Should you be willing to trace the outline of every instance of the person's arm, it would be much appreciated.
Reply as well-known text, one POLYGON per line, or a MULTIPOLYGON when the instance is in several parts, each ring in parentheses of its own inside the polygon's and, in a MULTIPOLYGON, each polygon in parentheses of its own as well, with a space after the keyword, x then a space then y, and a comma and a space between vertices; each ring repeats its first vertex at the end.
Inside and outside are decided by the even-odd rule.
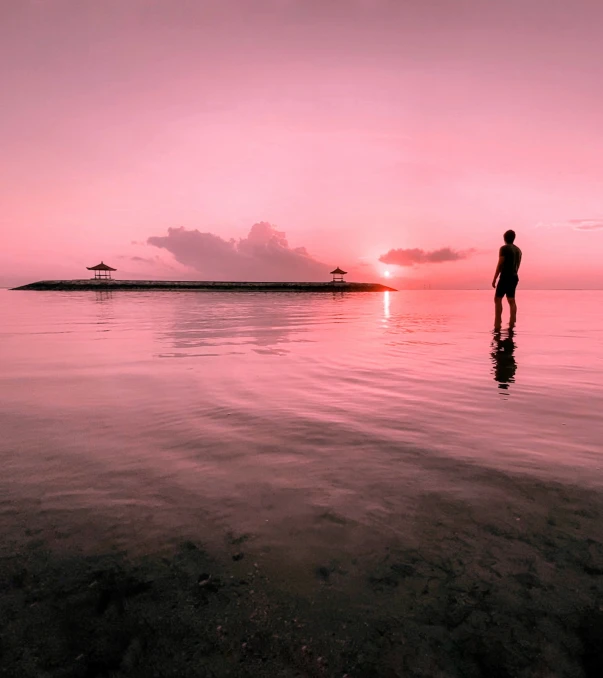
POLYGON ((492 283, 492 287, 495 288, 496 286, 497 279, 500 274, 501 270, 504 263, 504 256, 502 256, 503 255, 499 253, 499 257, 498 262, 492 283))

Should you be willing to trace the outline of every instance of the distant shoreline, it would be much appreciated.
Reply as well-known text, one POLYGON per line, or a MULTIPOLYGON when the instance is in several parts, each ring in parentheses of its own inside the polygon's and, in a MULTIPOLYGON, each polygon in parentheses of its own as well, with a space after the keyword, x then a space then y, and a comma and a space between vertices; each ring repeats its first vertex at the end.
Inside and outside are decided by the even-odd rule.
POLYGON ((89 290, 102 291, 187 290, 214 291, 268 291, 291 292, 373 292, 398 291, 393 288, 376 283, 332 282, 246 282, 224 281, 171 281, 137 280, 48 280, 36 282, 13 288, 13 290, 52 291, 84 291, 89 290))

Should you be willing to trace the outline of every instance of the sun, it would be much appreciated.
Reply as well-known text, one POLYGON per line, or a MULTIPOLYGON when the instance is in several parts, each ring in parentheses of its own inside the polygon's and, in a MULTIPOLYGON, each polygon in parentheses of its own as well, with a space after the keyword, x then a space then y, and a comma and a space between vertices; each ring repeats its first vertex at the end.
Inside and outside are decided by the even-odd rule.
POLYGON ((390 277, 391 274, 389 270, 386 270, 383 272, 383 276, 386 277, 390 277))

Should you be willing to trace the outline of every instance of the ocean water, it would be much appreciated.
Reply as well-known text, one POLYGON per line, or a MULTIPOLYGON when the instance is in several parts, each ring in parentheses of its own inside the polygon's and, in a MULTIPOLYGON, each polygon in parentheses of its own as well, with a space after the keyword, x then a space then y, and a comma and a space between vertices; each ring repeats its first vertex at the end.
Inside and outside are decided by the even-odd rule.
POLYGON ((603 291, 523 291, 518 294, 518 323, 513 332, 493 333, 493 297, 490 291, 408 291, 349 295, 333 294, 154 292, 0 292, 0 297, 0 529, 7 535, 40 534, 59 543, 152 550, 189 538, 217 544, 227 535, 248 535, 257 548, 302 564, 317 553, 360 552, 375 540, 402 539, 417 527, 413 518, 427 495, 472 503, 504 498, 505 489, 497 479, 510 476, 600 490, 603 479, 603 291))

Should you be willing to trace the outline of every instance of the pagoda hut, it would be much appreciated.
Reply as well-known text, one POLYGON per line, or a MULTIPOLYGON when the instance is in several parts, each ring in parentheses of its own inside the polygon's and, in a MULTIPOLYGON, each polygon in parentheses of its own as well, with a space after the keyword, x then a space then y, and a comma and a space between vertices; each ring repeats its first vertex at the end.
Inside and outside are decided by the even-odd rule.
POLYGON ((344 271, 338 267, 335 270, 331 271, 331 274, 333 277, 332 283, 344 283, 345 281, 343 276, 347 274, 348 273, 344 271))
POLYGON ((92 267, 87 267, 87 270, 94 271, 94 280, 111 280, 111 271, 116 271, 116 269, 109 266, 105 264, 101 260, 101 263, 92 267))

